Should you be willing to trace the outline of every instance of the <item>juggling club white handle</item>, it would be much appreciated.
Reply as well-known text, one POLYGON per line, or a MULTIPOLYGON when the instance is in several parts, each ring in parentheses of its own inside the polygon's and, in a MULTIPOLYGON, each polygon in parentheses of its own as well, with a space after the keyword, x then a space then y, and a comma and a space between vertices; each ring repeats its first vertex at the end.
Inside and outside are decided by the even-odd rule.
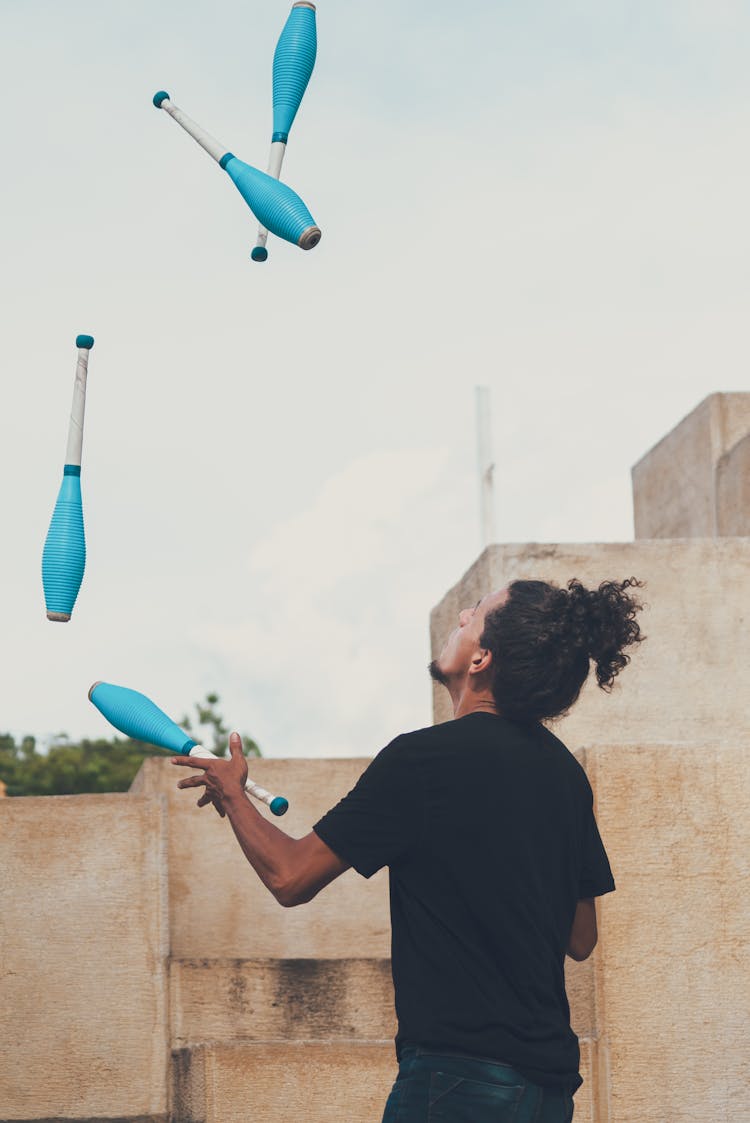
POLYGON ((65 464, 81 466, 82 456, 82 445, 86 395, 88 358, 90 347, 79 347, 74 386, 74 391, 69 424, 68 439, 66 451, 65 464))
POLYGON ((157 104, 156 99, 160 99, 157 107, 162 109, 170 115, 217 163, 221 162, 223 156, 228 153, 228 149, 203 129, 161 92, 155 96, 154 104, 157 104))
MULTIPOLYGON (((248 777, 245 786, 245 791, 258 800, 265 803, 277 815, 283 814, 288 806, 287 801, 282 797, 274 796, 261 786, 255 783, 248 777)), ((216 754, 198 745, 190 749, 188 755, 201 758, 210 758, 217 759, 216 754)))

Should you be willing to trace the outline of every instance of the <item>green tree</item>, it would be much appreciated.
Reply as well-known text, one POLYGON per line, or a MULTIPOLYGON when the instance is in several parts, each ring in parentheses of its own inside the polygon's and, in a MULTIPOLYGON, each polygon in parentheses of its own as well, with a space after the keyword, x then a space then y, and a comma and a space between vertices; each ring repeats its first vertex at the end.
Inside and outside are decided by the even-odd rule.
MULTIPOLYGON (((228 748, 230 729, 224 724, 224 720, 216 708, 220 700, 216 693, 208 692, 203 702, 195 703, 196 718, 195 725, 189 715, 184 716, 180 725, 205 747, 219 756, 226 757, 228 748), (203 729, 210 733, 210 739, 203 734, 203 729)), ((247 734, 241 734, 244 756, 261 757, 262 753, 256 741, 247 734)))
MULTIPOLYGON (((0 734, 0 779, 6 786, 8 796, 55 795, 127 791, 144 759, 160 753, 148 743, 120 737, 72 742, 64 733, 54 737, 46 752, 39 751, 35 737, 27 736, 17 742, 10 734, 0 734)), ((200 742, 206 747, 224 756, 228 742, 228 733, 218 709, 219 696, 209 692, 203 702, 195 705, 198 724, 212 731, 213 743, 200 742)), ((245 755, 262 756, 257 744, 251 737, 243 737, 245 755)), ((191 723, 187 720, 182 724, 192 733, 191 723)))
POLYGON ((0 734, 0 779, 7 786, 7 795, 24 794, 19 788, 23 786, 23 773, 28 771, 30 773, 34 770, 36 758, 40 755, 37 751, 35 738, 27 735, 18 744, 10 734, 0 734))

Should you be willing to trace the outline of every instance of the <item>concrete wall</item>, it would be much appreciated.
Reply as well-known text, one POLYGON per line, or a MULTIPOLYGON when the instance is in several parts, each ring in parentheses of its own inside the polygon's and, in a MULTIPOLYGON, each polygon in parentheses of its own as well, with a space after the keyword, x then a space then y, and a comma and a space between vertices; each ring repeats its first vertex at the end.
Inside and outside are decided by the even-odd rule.
POLYGON ((600 942, 594 954, 596 962, 599 1046, 606 1054, 609 1088, 601 1082, 598 1123, 694 1123, 750 1119, 750 1054, 746 1045, 750 1004, 750 757, 746 747, 730 742, 725 746, 602 745, 586 752, 586 768, 595 788, 598 823, 612 862, 617 890, 603 899, 599 907, 600 942))
MULTIPOLYGON (((4 875, 2 900, 3 948, 0 1083, 0 1120, 88 1120, 139 1123, 167 1118, 168 1046, 174 1048, 172 1120, 185 1123, 183 1109, 201 1121, 251 1109, 257 1121, 293 1116, 312 1077, 310 1041, 327 1045, 322 1055, 331 1080, 349 1071, 351 1051, 367 1060, 366 1078, 356 1090, 340 1084, 335 1096, 327 1079, 315 1084, 306 1123, 328 1123, 331 1111, 351 1119, 375 1119, 395 1075, 393 998, 388 951, 388 918, 384 876, 366 882, 351 872, 326 889, 317 902, 295 910, 282 910, 260 885, 241 854, 226 820, 194 806, 195 794, 176 791, 179 774, 163 757, 146 761, 130 795, 5 800, 0 819, 0 862, 4 875), (269 1042, 276 1042, 274 1057, 286 1056, 290 1071, 268 1116, 261 1111, 254 1076, 239 1099, 222 1086, 222 1073, 247 1064, 250 1074, 263 1062, 269 1042), (247 957, 223 958, 222 929, 231 929, 247 957), (173 946, 196 951, 195 957, 167 957, 170 910, 173 946), (299 958, 284 958, 284 947, 301 948, 299 958), (238 1046, 257 1047, 244 1055, 238 1046)), ((259 781, 289 795, 293 808, 281 823, 303 835, 320 812, 350 787, 368 761, 254 761, 259 781)), ((577 1097, 579 1118, 593 1120, 598 1049, 594 963, 573 964, 567 965, 573 1023, 582 1038, 582 1069, 587 1084, 577 1097)))
POLYGON ((0 1074, 0 1117, 4 1120, 45 1120, 118 1118, 160 1121, 167 1119, 168 1099, 166 830, 163 801, 120 795, 4 799, 0 808, 0 1074))
MULTIPOLYGON (((489 547, 433 611, 431 621, 433 657, 457 622, 458 611, 493 589, 499 589, 515 578, 541 578, 562 584, 574 576, 594 586, 603 580, 634 575, 646 581, 642 597, 647 606, 640 617, 647 639, 634 653, 632 663, 621 673, 610 696, 598 689, 592 675, 572 713, 552 728, 572 747, 598 741, 604 733, 620 742, 730 744, 749 738, 750 688, 738 669, 750 666, 750 636, 745 607, 750 601, 750 538, 671 541, 658 540, 616 544, 554 545, 506 545, 489 547)), ((442 722, 453 716, 446 690, 435 686, 435 719, 442 722)))
POLYGON ((750 393, 716 393, 705 399, 632 468, 635 539, 709 537, 725 534, 747 534, 747 510, 734 509, 734 516, 740 515, 738 523, 724 511, 723 526, 717 494, 717 465, 736 444, 750 434, 750 393))
POLYGON ((727 536, 750 536, 750 434, 734 446, 731 450, 721 457, 717 465, 716 475, 717 534, 727 536))
MULTIPOLYGON (((367 882, 350 872, 305 909, 283 910, 264 889, 242 855, 226 820, 194 806, 196 793, 176 790, 180 773, 161 756, 144 764, 129 795, 4 800, 0 818, 2 961, 0 999, 0 1121, 67 1120, 180 1123, 186 1094, 197 1119, 245 1118, 250 1101, 257 1121, 295 1111, 310 1095, 310 1039, 326 1042, 307 1123, 323 1123, 327 1110, 360 1119, 393 1078, 395 1022, 390 968, 386 874, 367 882), (341 1083, 333 1096, 331 1082, 351 1072, 360 1054, 369 1066, 359 1087, 341 1083), (222 1072, 248 1067, 239 1096, 223 1085, 222 1072), (273 1073, 263 1073, 269 1047, 275 1059, 273 1073), (246 1057, 236 1048, 244 1042, 259 1046, 246 1057), (276 1081, 276 1100, 260 1102, 276 1081), (268 1046, 285 1038, 288 1048, 268 1046), (290 1074, 280 1072, 285 1055, 290 1074)), ((296 836, 307 833, 315 820, 352 786, 369 761, 254 761, 253 774, 263 785, 290 796, 291 810, 279 823, 296 836)))
MULTIPOLYGON (((185 776, 162 757, 145 763, 134 789, 146 794, 163 794, 168 802, 170 940, 172 957, 188 959, 210 956, 218 958, 349 958, 355 948, 357 956, 381 958, 391 955, 387 871, 381 871, 368 882, 350 870, 303 909, 284 910, 266 890, 246 861, 228 824, 211 809, 197 809, 195 792, 176 790, 177 781, 185 776)), ((352 787, 368 762, 367 758, 344 760, 263 760, 251 762, 251 777, 267 789, 290 799, 290 810, 277 823, 294 838, 308 834, 314 822, 352 787)))
MULTIPOLYGON (((297 1118, 304 1100, 306 1123, 327 1123, 332 1116, 375 1121, 395 1073, 392 996, 386 956, 364 954, 387 919, 381 888, 348 873, 318 899, 332 911, 322 920, 310 906, 284 911, 258 886, 225 821, 194 806, 194 793, 176 792, 177 769, 156 758, 145 765, 134 795, 5 800, 0 813, 0 859, 3 868, 0 1114, 1 1120, 165 1120, 167 1027, 171 1021, 175 1121, 297 1118), (245 947, 270 947, 285 920, 295 927, 278 944, 300 944, 309 954, 290 959, 280 954, 223 959, 212 934, 232 918, 231 896, 241 896, 245 947), (201 948, 196 958, 171 958, 169 1016, 165 982, 168 834, 172 834, 176 887, 190 885, 195 920, 173 900, 173 942, 201 948), (342 924, 350 935, 345 954, 338 929, 342 924), (278 914, 263 912, 268 899, 278 914)), ((750 978, 746 970, 750 922, 750 757, 747 744, 615 744, 601 736, 578 753, 594 787, 598 819, 619 888, 599 903, 600 942, 588 962, 565 964, 573 1025, 581 1039, 583 1087, 576 1096, 576 1123, 661 1123, 750 1118, 750 1075, 745 1040, 750 978)), ((300 818, 293 833, 305 833, 316 813, 351 783, 367 761, 294 761, 263 761, 253 767, 260 782, 285 791, 300 818)))

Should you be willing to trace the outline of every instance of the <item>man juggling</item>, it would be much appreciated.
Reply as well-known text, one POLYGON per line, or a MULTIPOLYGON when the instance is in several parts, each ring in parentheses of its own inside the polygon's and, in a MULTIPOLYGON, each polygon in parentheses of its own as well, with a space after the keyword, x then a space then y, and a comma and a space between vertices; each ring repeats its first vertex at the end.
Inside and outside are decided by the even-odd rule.
POLYGON ((580 763, 543 723, 567 712, 576 700, 593 662, 598 685, 606 691, 629 661, 627 650, 642 640, 636 617, 641 607, 631 590, 641 584, 633 578, 588 589, 573 579, 564 589, 542 581, 519 580, 464 609, 429 673, 451 693, 454 720, 397 737, 375 757, 352 790, 301 839, 293 839, 260 814, 244 795, 247 769, 237 733, 230 738, 230 760, 177 757, 173 763, 196 771, 177 786, 204 788, 197 805, 213 804, 230 822, 244 854, 266 886, 283 906, 304 904, 350 867, 366 878, 389 866, 393 971, 398 1029, 396 1040, 399 1073, 385 1108, 383 1123, 425 1123, 429 1120, 532 1123, 569 1123, 573 1116, 573 1094, 580 1085, 578 1040, 571 1027, 564 978, 564 955, 586 960, 597 942, 596 898, 616 888, 595 819, 591 786, 580 763))

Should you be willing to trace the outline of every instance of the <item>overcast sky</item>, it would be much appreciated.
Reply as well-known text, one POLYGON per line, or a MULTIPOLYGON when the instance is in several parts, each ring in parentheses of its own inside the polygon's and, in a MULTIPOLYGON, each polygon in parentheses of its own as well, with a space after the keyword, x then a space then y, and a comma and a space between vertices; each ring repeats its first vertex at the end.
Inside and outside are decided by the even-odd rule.
POLYGON ((159 88, 245 161, 265 168, 271 129, 271 60, 290 2, 130 0, 128 4, 2 0, 3 217, 4 406, 0 412, 3 612, 0 679, 0 732, 98 736, 112 732, 85 696, 92 680, 103 679, 141 689, 177 718, 210 688, 219 692, 229 724, 254 734, 268 756, 370 755, 399 731, 430 723, 428 612, 477 557, 480 547, 474 392, 477 384, 491 387, 498 541, 621 541, 632 537, 630 466, 708 393, 748 389, 750 8, 740 0, 411 3, 320 0, 317 65, 290 139, 283 177, 303 196, 324 234, 309 254, 271 238, 265 266, 249 262, 256 224, 227 177, 150 99, 159 88), (42 546, 61 477, 75 364, 74 337, 93 333, 82 474, 88 553, 85 580, 70 624, 46 622, 40 576, 42 546))

